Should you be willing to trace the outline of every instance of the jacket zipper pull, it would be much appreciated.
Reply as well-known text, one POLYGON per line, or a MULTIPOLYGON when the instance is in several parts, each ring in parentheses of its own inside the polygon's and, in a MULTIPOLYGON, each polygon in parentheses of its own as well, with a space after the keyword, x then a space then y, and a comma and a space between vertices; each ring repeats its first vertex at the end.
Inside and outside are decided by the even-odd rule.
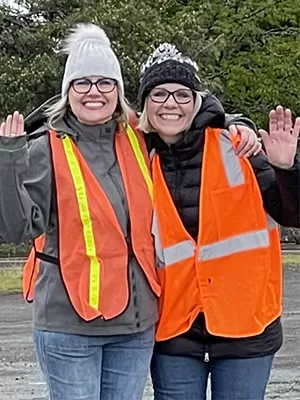
POLYGON ((208 363, 210 358, 209 357, 209 353, 207 352, 205 352, 204 357, 204 362, 207 363, 208 363))

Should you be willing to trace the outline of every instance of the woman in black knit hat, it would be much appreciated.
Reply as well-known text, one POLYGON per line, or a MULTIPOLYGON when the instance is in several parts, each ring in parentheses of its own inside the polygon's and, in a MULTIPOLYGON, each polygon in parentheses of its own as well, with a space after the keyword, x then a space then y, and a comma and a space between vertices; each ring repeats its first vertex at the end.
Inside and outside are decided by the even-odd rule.
POLYGON ((142 66, 139 96, 142 109, 139 127, 147 134, 147 140, 152 150, 152 173, 154 189, 154 207, 153 232, 155 239, 159 279, 162 287, 162 293, 159 303, 160 318, 156 333, 156 342, 151 370, 156 400, 206 400, 208 378, 211 373, 212 400, 261 400, 264 396, 274 356, 282 344, 281 308, 282 294, 282 268, 277 224, 300 227, 300 164, 296 152, 300 123, 299 117, 293 126, 291 112, 280 107, 270 113, 270 133, 260 131, 266 151, 248 159, 237 157, 236 150, 240 144, 235 132, 222 129, 225 117, 224 109, 210 94, 205 93, 198 76, 198 66, 189 58, 184 56, 172 45, 162 44, 142 66))
MULTIPOLYGON (((142 64, 140 75, 139 102, 141 109, 144 109, 145 100, 149 94, 154 88, 162 83, 177 83, 187 87, 193 91, 194 101, 193 114, 189 121, 191 124, 201 107, 201 112, 198 117, 194 122, 201 122, 203 117, 209 117, 211 126, 228 128, 233 135, 240 134, 241 140, 236 150, 237 154, 241 157, 244 156, 248 157, 253 154, 257 154, 261 148, 260 144, 253 132, 256 128, 252 121, 238 114, 226 114, 219 100, 213 95, 204 89, 197 74, 198 68, 197 64, 188 57, 181 54, 174 45, 164 43, 159 46, 149 57, 146 62, 142 64)), ((140 128, 147 134, 151 129, 145 112, 143 112, 140 118, 140 128)), ((146 139, 150 152, 152 148, 151 141, 151 135, 148 135, 146 139)))

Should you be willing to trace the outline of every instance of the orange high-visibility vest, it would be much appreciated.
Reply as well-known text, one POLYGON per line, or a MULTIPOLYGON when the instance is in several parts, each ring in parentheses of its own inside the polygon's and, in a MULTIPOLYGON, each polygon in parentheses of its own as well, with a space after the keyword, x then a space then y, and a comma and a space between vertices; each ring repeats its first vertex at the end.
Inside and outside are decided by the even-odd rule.
MULTIPOLYGON (((23 298, 29 302, 33 302, 34 294, 35 282, 37 278, 39 272, 40 264, 41 259, 36 255, 43 252, 45 244, 45 236, 44 234, 36 238, 33 242, 33 247, 24 266, 23 273, 23 298)), ((55 264, 59 261, 55 260, 55 264)))
POLYGON ((264 211, 262 199, 258 184, 249 161, 236 156, 232 142, 228 133, 217 129, 206 129, 199 203, 199 232, 197 244, 185 229, 172 200, 161 170, 159 156, 155 154, 152 163, 155 216, 153 223, 153 233, 155 237, 157 257, 159 261, 158 273, 162 291, 159 303, 160 317, 156 339, 161 341, 177 336, 189 330, 198 313, 204 312, 208 331, 214 335, 236 338, 253 336, 260 333, 282 313, 282 269, 280 245, 277 224, 264 211))
MULTIPOLYGON (((77 147, 67 135, 58 138, 55 131, 49 132, 56 192, 58 213, 59 265, 65 286, 72 305, 81 318, 87 321, 100 317, 107 319, 114 318, 123 312, 128 304, 129 298, 128 275, 128 247, 114 211, 105 193, 96 179, 77 147)), ((134 253, 154 293, 159 296, 160 292, 155 266, 153 239, 151 233, 151 226, 153 210, 152 195, 152 183, 149 170, 148 156, 145 144, 139 132, 133 130, 129 124, 126 129, 120 125, 115 138, 116 153, 124 183, 128 203, 131 226, 131 240, 134 253)), ((23 293, 26 300, 32 300, 34 293, 34 278, 37 274, 37 265, 34 261, 36 257, 32 253, 24 269, 23 293)), ((42 254, 45 238, 43 234, 35 243, 35 254, 42 259, 51 261, 49 256, 42 254)))

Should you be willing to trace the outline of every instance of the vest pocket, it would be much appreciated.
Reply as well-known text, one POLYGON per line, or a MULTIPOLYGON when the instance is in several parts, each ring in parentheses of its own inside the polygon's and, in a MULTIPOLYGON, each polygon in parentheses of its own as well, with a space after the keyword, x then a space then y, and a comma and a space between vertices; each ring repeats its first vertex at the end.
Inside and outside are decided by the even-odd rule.
POLYGON ((255 230, 261 229, 261 225, 258 218, 256 207, 260 208, 260 204, 255 204, 253 197, 251 195, 251 184, 244 184, 228 189, 224 189, 212 191, 211 195, 214 214, 212 223, 217 227, 218 240, 222 240, 227 238, 233 236, 255 230))

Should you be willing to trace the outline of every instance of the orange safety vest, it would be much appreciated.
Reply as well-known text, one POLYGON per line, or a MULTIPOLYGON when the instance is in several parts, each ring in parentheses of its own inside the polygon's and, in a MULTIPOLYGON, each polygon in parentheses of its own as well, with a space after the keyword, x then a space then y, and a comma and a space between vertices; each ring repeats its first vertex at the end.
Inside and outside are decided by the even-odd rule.
MULTIPOLYGON (((75 310, 84 320, 89 321, 99 317, 106 319, 114 318, 123 312, 128 304, 129 298, 128 275, 128 247, 110 202, 74 142, 65 134, 61 139, 53 130, 49 133, 55 181, 58 213, 59 264, 63 280, 70 300, 75 310)), ((155 266, 153 239, 151 233, 151 226, 153 210, 152 195, 152 183, 149 170, 147 150, 141 134, 128 125, 126 129, 121 124, 115 138, 116 153, 124 183, 128 203, 131 226, 131 236, 133 251, 154 293, 159 296, 160 292, 155 266)), ((35 241, 35 246, 25 266, 23 284, 23 293, 26 300, 32 300, 34 295, 34 284, 38 271, 39 261, 36 256, 47 261, 50 257, 42 253, 46 238, 44 234, 35 241)))
POLYGON ((153 222, 153 233, 155 237, 157 257, 160 263, 158 271, 162 292, 159 302, 160 318, 156 337, 158 341, 166 340, 188 331, 199 312, 204 312, 208 331, 214 335, 233 338, 248 337, 259 334, 273 321, 280 316, 282 308, 282 270, 280 244, 277 224, 265 213, 259 187, 251 166, 248 160, 237 157, 229 133, 216 129, 206 129, 199 203, 199 232, 197 244, 185 229, 172 200, 161 170, 159 156, 155 154, 152 163, 155 216, 153 222))

